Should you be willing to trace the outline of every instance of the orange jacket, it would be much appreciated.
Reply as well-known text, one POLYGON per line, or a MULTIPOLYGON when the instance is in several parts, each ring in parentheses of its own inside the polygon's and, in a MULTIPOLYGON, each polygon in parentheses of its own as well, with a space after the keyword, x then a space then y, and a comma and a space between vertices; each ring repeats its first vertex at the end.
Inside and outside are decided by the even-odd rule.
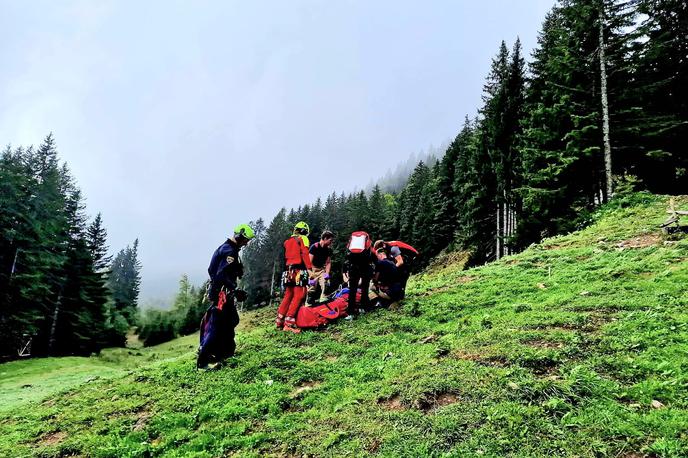
POLYGON ((308 249, 303 242, 300 236, 292 236, 284 242, 285 256, 285 261, 287 266, 305 266, 306 269, 312 269, 312 264, 310 258, 308 249))

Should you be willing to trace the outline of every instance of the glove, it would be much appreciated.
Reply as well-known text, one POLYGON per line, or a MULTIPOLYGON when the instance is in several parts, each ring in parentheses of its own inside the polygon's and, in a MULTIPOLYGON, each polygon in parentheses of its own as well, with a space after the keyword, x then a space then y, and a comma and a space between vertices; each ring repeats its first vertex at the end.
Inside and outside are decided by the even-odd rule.
POLYGON ((242 263, 238 263, 237 270, 237 277, 239 278, 243 278, 244 270, 244 268, 242 263))
POLYGON ((314 286, 316 283, 316 279, 309 279, 308 284, 310 286, 314 286))
POLYGON ((234 292, 234 295, 237 301, 240 302, 244 302, 247 298, 247 294, 244 290, 238 289, 237 288, 234 292))
POLYGON ((330 276, 327 272, 324 276, 325 281, 326 280, 329 280, 330 278, 330 276))

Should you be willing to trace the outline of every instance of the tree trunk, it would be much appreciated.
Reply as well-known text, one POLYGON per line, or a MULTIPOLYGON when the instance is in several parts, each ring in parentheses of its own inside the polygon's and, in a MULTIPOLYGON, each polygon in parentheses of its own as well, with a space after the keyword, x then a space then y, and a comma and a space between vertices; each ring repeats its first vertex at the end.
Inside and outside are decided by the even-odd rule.
POLYGON ((509 222, 508 217, 509 205, 509 201, 507 198, 506 190, 504 190, 504 197, 503 214, 504 228, 503 232, 504 236, 503 238, 504 242, 503 241, 504 246, 503 250, 505 255, 509 254, 508 240, 509 234, 509 222))
POLYGON ((48 345, 48 354, 52 355, 56 340, 56 330, 58 317, 60 310, 62 295, 62 289, 61 287, 58 295, 53 314, 51 327, 48 345))
POLYGON ((603 127, 604 155, 606 182, 606 200, 611 199, 613 187, 612 178, 612 163, 610 139, 609 114, 607 87, 606 60, 604 34, 604 25, 605 21, 604 12, 604 4, 602 3, 599 14, 599 57, 600 61, 601 97, 603 120, 603 127))
POLYGON ((270 301, 269 303, 271 307, 273 303, 274 292, 274 289, 275 273, 277 261, 275 260, 273 263, 272 276, 270 288, 270 301))
POLYGON ((11 280, 14 274, 16 269, 16 265, 18 257, 19 248, 16 248, 13 262, 10 273, 10 280, 11 280))
POLYGON ((499 260, 501 256, 501 243, 500 245, 501 239, 501 229, 500 222, 501 208, 501 204, 498 203, 497 207, 496 224, 496 260, 499 260))

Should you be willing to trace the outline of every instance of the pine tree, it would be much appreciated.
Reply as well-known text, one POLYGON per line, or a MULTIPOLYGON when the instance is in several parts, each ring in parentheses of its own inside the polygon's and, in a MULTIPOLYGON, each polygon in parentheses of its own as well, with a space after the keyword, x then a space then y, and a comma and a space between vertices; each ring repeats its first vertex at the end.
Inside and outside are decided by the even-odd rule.
POLYGON ((141 280, 140 274, 141 266, 137 258, 138 254, 138 239, 136 239, 131 247, 129 246, 123 249, 114 257, 108 281, 108 286, 111 291, 113 302, 114 311, 121 315, 131 327, 137 323, 138 314, 137 309, 137 304, 141 280))
POLYGON ((632 171, 640 177, 651 191, 663 193, 680 193, 688 189, 688 152, 685 147, 688 142, 688 57, 688 4, 683 0, 638 0, 637 11, 643 19, 638 30, 640 37, 634 54, 636 66, 633 80, 623 82, 628 91, 625 98, 639 108, 633 125, 628 127, 630 131, 637 134, 632 140, 637 149, 629 149, 633 155, 634 167, 632 171))
POLYGON ((107 255, 108 251, 107 240, 107 231, 103 226, 101 213, 98 213, 95 219, 88 227, 86 233, 88 248, 93 259, 93 266, 95 271, 101 272, 108 268, 112 260, 112 257, 107 255))

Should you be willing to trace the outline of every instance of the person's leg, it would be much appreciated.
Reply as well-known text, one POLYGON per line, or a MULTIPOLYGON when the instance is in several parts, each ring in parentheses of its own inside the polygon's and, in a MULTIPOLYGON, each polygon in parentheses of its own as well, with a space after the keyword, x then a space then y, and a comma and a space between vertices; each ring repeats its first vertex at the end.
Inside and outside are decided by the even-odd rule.
POLYGON ((360 280, 359 273, 352 269, 349 273, 349 285, 348 308, 348 312, 351 314, 356 314, 358 310, 356 303, 356 298, 359 280, 360 280))
POLYGON ((294 287, 292 286, 285 287, 285 291, 283 299, 279 306, 277 314, 276 323, 276 327, 280 329, 284 326, 285 317, 287 314, 288 310, 293 298, 294 292, 294 287))
POLYGON ((316 295, 317 291, 320 281, 324 274, 324 269, 315 267, 314 266, 313 271, 315 282, 313 285, 309 285, 307 294, 306 299, 306 304, 312 304, 315 300, 316 295))
POLYGON ((224 352, 223 359, 229 357, 234 356, 236 348, 235 335, 235 329, 238 325, 240 321, 239 313, 233 300, 229 300, 225 305, 223 312, 225 316, 227 333, 226 338, 226 347, 224 352))
POLYGON ((300 307, 303 305, 307 291, 307 287, 295 286, 293 289, 293 296, 286 315, 284 329, 289 330, 293 332, 300 332, 296 326, 296 316, 300 307))
POLYGON ((361 282, 361 303, 360 305, 362 309, 367 310, 370 308, 370 304, 369 291, 371 279, 368 275, 362 277, 361 282))
POLYGON ((320 297, 319 299, 321 302, 327 299, 327 281, 325 277, 326 273, 325 269, 323 268, 320 272, 319 276, 317 279, 318 283, 320 287, 320 297))

